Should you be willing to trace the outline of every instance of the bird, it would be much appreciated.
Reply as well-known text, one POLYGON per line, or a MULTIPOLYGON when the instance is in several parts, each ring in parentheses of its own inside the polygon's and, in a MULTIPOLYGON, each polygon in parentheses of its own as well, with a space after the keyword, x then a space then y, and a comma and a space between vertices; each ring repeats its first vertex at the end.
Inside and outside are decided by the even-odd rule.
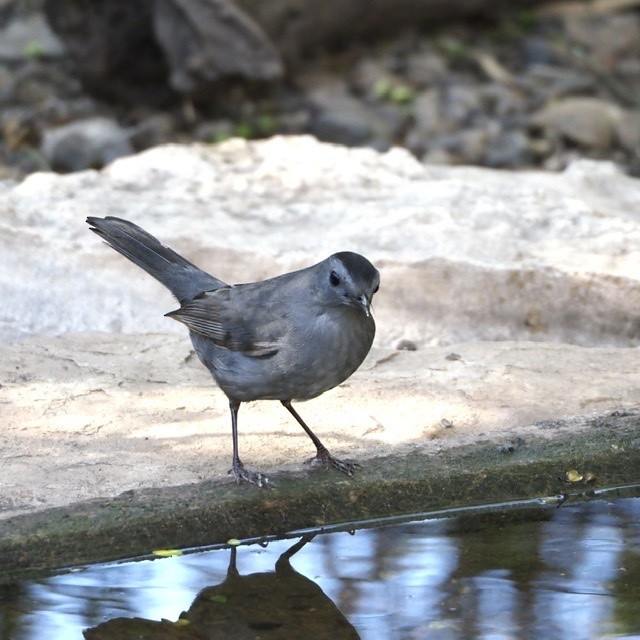
POLYGON ((112 216, 102 218, 87 217, 88 226, 111 247, 159 281, 173 294, 180 306, 164 315, 186 325, 196 354, 228 399, 231 418, 232 444, 232 466, 229 472, 237 483, 245 482, 264 488, 275 486, 264 473, 246 468, 240 459, 238 443, 238 414, 241 403, 258 400, 277 400, 295 419, 316 446, 316 454, 310 463, 326 468, 333 468, 351 477, 360 464, 334 457, 292 406, 292 402, 312 399, 342 383, 354 373, 371 349, 376 327, 372 312, 372 300, 380 285, 380 273, 367 258, 355 252, 341 251, 316 264, 261 281, 231 285, 202 270, 133 222, 112 216))

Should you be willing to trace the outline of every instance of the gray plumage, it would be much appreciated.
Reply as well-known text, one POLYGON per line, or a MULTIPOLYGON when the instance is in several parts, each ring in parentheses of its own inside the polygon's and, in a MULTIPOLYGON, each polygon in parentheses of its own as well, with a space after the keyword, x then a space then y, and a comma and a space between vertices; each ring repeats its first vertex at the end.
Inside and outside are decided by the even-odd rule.
POLYGON ((343 382, 359 367, 369 351, 375 334, 375 324, 370 311, 371 301, 379 285, 379 273, 365 257, 351 252, 337 253, 312 266, 256 283, 229 285, 201 270, 132 222, 113 217, 102 218, 88 217, 87 221, 92 230, 112 247, 166 286, 181 304, 180 308, 166 315, 187 325, 197 355, 229 399, 232 421, 233 449, 232 473, 237 481, 246 481, 265 487, 270 483, 264 474, 245 469, 238 456, 237 415, 240 402, 263 399, 280 400, 312 439, 317 449, 316 461, 351 475, 358 464, 335 459, 291 406, 291 401, 311 399, 343 382))

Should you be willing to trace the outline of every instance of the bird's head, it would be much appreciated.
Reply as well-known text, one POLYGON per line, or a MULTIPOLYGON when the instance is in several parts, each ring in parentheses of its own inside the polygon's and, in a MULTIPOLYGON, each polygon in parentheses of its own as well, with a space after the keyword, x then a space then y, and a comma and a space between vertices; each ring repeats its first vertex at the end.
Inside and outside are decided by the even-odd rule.
POLYGON ((353 252, 340 252, 332 255, 319 265, 320 288, 322 297, 325 302, 333 306, 346 305, 361 309, 367 317, 371 315, 371 304, 374 294, 379 290, 380 276, 378 270, 363 256, 353 252))

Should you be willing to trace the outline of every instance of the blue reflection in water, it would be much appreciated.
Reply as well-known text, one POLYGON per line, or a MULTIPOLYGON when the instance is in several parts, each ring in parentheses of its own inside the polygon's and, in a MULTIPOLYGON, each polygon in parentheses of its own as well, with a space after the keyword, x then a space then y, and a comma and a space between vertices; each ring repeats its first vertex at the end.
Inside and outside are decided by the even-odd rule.
MULTIPOLYGON (((438 640, 564 639, 585 640, 607 637, 640 638, 640 497, 551 507, 515 517, 507 513, 434 520, 359 531, 354 535, 338 533, 317 536, 290 559, 295 572, 316 583, 365 640, 428 638, 438 640)), ((182 611, 188 611, 201 589, 226 582, 230 551, 220 550, 151 561, 89 567, 80 571, 0 588, 0 640, 61 639, 82 638, 82 630, 116 618, 177 619, 182 611)), ((266 549, 256 545, 237 549, 237 568, 241 576, 273 571, 278 557, 292 547, 296 540, 272 542, 266 549)))
MULTIPOLYGON (((640 580, 640 576, 626 575, 629 570, 621 556, 627 549, 640 558, 638 543, 640 499, 620 501, 616 504, 608 502, 594 502, 583 505, 581 509, 560 510, 553 520, 544 524, 541 539, 541 555, 545 568, 534 582, 537 593, 535 612, 535 627, 540 633, 575 639, 600 637, 605 634, 615 634, 618 627, 615 614, 616 601, 611 587, 618 581, 640 580)), ((635 594, 640 597, 640 586, 635 594)), ((634 630, 640 633, 640 627, 634 630)))

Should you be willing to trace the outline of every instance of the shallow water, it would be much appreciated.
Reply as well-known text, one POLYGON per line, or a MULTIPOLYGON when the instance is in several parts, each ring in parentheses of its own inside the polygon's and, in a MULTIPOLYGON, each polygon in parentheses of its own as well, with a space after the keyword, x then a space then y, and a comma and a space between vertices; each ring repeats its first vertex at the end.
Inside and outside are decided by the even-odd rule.
POLYGON ((365 529, 274 541, 264 547, 257 544, 193 553, 161 559, 92 566, 34 581, 0 587, 0 640, 65 639, 82 638, 84 629, 87 638, 139 638, 144 631, 152 638, 275 638, 397 640, 425 638, 438 640, 487 639, 551 639, 640 638, 640 497, 615 498, 559 505, 528 502, 523 506, 485 512, 461 511, 459 515, 365 529), (185 610, 190 623, 173 624, 185 610))

